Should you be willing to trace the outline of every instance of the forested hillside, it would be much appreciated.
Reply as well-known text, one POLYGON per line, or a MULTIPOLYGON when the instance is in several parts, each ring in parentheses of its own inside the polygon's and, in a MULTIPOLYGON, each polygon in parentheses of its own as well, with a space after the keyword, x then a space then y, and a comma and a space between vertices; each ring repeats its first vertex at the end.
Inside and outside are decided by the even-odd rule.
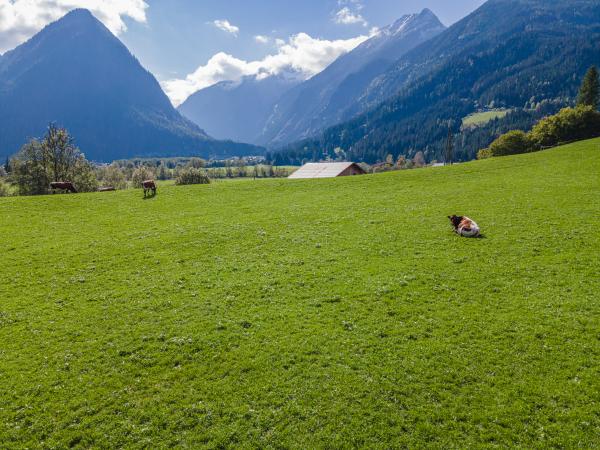
POLYGON ((447 29, 432 11, 425 9, 421 13, 405 15, 392 24, 380 30, 376 34, 353 50, 339 58, 322 72, 285 93, 277 104, 265 126, 265 130, 258 143, 276 145, 287 143, 311 136, 327 127, 338 123, 353 116, 365 91, 376 78, 385 72, 400 58, 419 45, 447 29))
POLYGON ((581 78, 589 66, 600 63, 600 0, 553 1, 529 0, 491 0, 475 12, 430 41, 412 51, 376 82, 363 101, 375 104, 387 92, 398 89, 397 95, 352 120, 328 129, 316 137, 284 148, 276 158, 281 164, 327 154, 333 156, 335 148, 342 148, 350 159, 374 162, 383 159, 387 154, 411 156, 422 150, 428 160, 440 159, 450 123, 460 144, 456 152, 461 159, 471 159, 482 146, 488 145, 498 134, 509 128, 528 128, 538 118, 574 101, 581 78), (460 130, 462 118, 482 108, 499 106, 514 109, 512 113, 481 128, 460 130))

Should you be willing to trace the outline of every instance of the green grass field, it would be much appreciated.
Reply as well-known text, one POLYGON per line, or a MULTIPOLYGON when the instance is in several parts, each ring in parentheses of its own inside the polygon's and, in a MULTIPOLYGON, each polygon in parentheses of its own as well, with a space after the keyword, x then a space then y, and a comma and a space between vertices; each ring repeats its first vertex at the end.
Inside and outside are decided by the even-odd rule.
POLYGON ((463 119, 463 127, 476 127, 481 126, 486 124, 492 120, 502 118, 506 116, 511 110, 509 109, 497 109, 499 110, 488 111, 477 113, 472 114, 468 116, 463 119))
POLYGON ((165 448, 169 447, 316 448, 599 448, 600 428, 600 139, 538 153, 445 167, 330 180, 264 180, 185 187, 165 186, 154 199, 142 200, 142 191, 0 199, 0 448, 165 448), (463 240, 452 233, 446 216, 453 213, 469 215, 481 224, 486 239, 463 240))

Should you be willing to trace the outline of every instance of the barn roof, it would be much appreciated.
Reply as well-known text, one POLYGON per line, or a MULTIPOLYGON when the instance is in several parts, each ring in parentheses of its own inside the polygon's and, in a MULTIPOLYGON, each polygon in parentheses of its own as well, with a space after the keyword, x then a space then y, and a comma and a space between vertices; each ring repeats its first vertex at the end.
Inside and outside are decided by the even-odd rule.
POLYGON ((356 163, 350 162, 337 162, 335 163, 307 163, 288 177, 294 179, 319 178, 333 178, 338 176, 356 163))

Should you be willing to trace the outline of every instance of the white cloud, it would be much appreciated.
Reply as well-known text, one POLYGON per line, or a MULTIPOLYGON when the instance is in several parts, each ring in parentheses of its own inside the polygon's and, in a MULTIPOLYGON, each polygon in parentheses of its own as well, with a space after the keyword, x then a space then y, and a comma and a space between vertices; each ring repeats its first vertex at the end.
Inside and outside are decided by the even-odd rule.
POLYGON ((269 43, 270 39, 268 36, 260 35, 256 35, 254 38, 255 41, 260 44, 265 44, 269 43))
POLYGON ((240 30, 237 26, 233 25, 227 20, 215 20, 212 24, 221 30, 234 35, 235 36, 237 36, 240 30))
POLYGON ((276 40, 277 53, 267 56, 261 60, 251 61, 245 61, 222 52, 215 55, 205 65, 200 67, 184 79, 176 79, 163 82, 163 87, 173 103, 177 106, 192 94, 199 90, 210 86, 221 81, 237 81, 243 77, 252 75, 262 78, 288 71, 293 71, 301 74, 304 78, 308 78, 320 72, 341 55, 353 49, 370 36, 360 36, 346 40, 336 40, 332 41, 313 38, 304 32, 290 38, 287 42, 280 39, 276 40))
POLYGON ((0 0, 0 53, 15 47, 28 39, 49 23, 58 19, 74 8, 87 8, 114 33, 119 34, 127 30, 123 17, 128 17, 138 22, 145 23, 148 4, 143 0, 0 0))
POLYGON ((341 9, 334 14, 333 21, 338 24, 347 25, 352 25, 359 24, 367 28, 369 24, 360 13, 364 8, 363 0, 338 0, 338 5, 341 9))
POLYGON ((359 12, 353 11, 347 6, 341 9, 335 14, 334 18, 334 22, 338 24, 349 25, 360 24, 366 27, 368 23, 359 12))

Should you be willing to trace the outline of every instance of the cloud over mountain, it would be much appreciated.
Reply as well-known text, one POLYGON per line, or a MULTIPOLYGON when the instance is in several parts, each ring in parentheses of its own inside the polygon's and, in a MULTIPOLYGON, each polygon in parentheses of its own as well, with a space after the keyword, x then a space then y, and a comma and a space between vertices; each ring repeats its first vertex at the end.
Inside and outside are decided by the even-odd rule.
POLYGON ((269 55, 261 60, 251 61, 242 60, 223 52, 217 53, 205 64, 183 79, 175 79, 164 82, 163 87, 175 105, 179 105, 188 97, 199 90, 215 84, 221 81, 237 81, 246 76, 255 76, 262 78, 288 71, 298 72, 302 76, 308 78, 320 72, 341 55, 353 49, 370 37, 363 35, 345 40, 327 40, 314 38, 305 33, 300 33, 289 38, 288 42, 281 40, 277 40, 277 53, 269 55))
POLYGON ((0 53, 7 51, 26 41, 45 26, 65 15, 68 11, 78 8, 87 8, 115 34, 120 34, 128 29, 123 18, 127 17, 138 22, 146 23, 146 11, 148 4, 143 0, 0 0, 0 53))

